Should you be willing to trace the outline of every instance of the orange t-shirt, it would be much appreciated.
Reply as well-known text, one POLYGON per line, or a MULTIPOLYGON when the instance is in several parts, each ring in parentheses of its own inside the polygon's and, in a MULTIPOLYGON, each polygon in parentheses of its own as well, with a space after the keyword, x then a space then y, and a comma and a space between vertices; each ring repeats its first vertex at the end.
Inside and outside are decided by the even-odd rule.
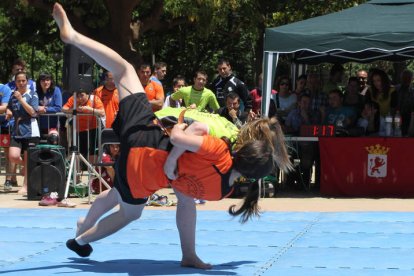
MULTIPOLYGON (((227 173, 232 166, 232 160, 230 152, 226 143, 221 139, 210 136, 204 136, 202 145, 196 153, 188 152, 184 153, 178 160, 178 178, 171 183, 172 186, 181 192, 189 196, 209 200, 219 200, 223 197, 222 192, 222 182, 221 175, 217 173, 217 170, 223 174, 227 173)), ((164 173, 163 168, 166 159, 168 155, 167 151, 151 148, 135 147, 130 149, 127 164, 127 179, 129 187, 134 198, 146 198, 158 190, 167 187, 168 181, 164 173)))
MULTIPOLYGON (((164 97, 164 90, 162 86, 162 85, 153 81, 150 81, 145 87, 144 89, 147 96, 148 101, 153 100, 163 99, 164 97)), ((154 109, 153 107, 153 111, 155 111, 154 109)))
POLYGON ((196 153, 188 152, 184 153, 178 160, 178 178, 171 183, 172 186, 179 191, 191 197, 209 200, 219 200, 223 198, 222 189, 222 178, 218 171, 222 174, 226 174, 232 167, 232 159, 230 151, 227 144, 222 139, 211 136, 204 136, 203 142, 200 148, 196 153))
MULTIPOLYGON (((77 126, 78 132, 80 132, 92 129, 96 129, 97 127, 97 123, 98 117, 93 115, 78 115, 77 118, 77 126)), ((103 104, 101 100, 97 97, 94 97, 94 104, 89 98, 85 106, 94 107, 92 108, 99 109, 103 109, 103 104)), ((63 107, 66 108, 72 109, 74 105, 74 101, 73 96, 71 96, 63 107)), ((77 100, 77 107, 79 103, 77 100)))
POLYGON ((98 97, 99 97, 103 104, 105 112, 106 118, 106 128, 111 128, 114 120, 119 109, 119 98, 118 91, 116 88, 113 90, 109 90, 104 87, 106 86, 101 86, 96 89, 95 88, 94 94, 98 97))

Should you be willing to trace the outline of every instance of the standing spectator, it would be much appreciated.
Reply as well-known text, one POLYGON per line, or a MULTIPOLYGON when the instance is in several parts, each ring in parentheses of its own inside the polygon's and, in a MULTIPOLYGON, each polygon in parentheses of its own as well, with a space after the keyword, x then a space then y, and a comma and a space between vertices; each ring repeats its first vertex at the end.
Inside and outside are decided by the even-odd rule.
POLYGON ((297 98, 299 98, 301 94, 305 92, 307 77, 304 73, 297 78, 296 82, 295 91, 294 89, 293 93, 296 94, 297 98))
MULTIPOLYGON (((26 62, 22 59, 19 58, 15 60, 14 61, 12 65, 10 81, 7 84, 11 90, 11 91, 15 91, 16 89, 15 75, 20 72, 26 73, 26 62)), ((15 164, 8 160, 8 166, 7 164, 8 169, 8 173, 11 173, 15 175, 11 176, 7 176, 6 179, 11 179, 12 183, 13 186, 17 186, 16 173, 16 164, 15 164)), ((27 88, 34 92, 36 91, 36 84, 33 80, 29 78, 27 84, 27 88)), ((14 119, 15 118, 11 117, 8 123, 10 127, 12 127, 14 123, 14 119)), ((8 153, 7 156, 9 156, 8 153)))
POLYGON ((364 97, 360 94, 359 87, 359 81, 357 77, 350 77, 348 81, 348 84, 345 91, 343 103, 344 106, 348 106, 354 108, 356 113, 358 114, 362 111, 364 104, 364 97))
MULTIPOLYGON (((13 63, 12 65, 11 74, 11 79, 7 84, 13 92, 16 88, 16 86, 15 77, 17 73, 22 72, 26 73, 26 63, 24 60, 20 59, 16 59, 13 63)), ((27 86, 31 91, 35 92, 36 90, 36 84, 32 79, 28 79, 27 86)))
POLYGON ((181 107, 182 103, 182 99, 176 100, 171 99, 171 95, 176 92, 181 88, 185 86, 186 86, 186 84, 185 79, 181 76, 179 75, 173 79, 173 91, 167 93, 167 96, 163 105, 163 108, 168 107, 181 107))
POLYGON ((239 95, 241 101, 240 110, 248 112, 252 109, 252 103, 247 86, 232 73, 230 62, 226 59, 221 59, 217 64, 217 68, 219 76, 214 80, 212 84, 212 88, 217 98, 218 102, 221 107, 225 107, 225 103, 226 95, 231 92, 234 92, 239 95))
POLYGON ((278 118, 283 125, 288 113, 296 107, 297 99, 297 95, 291 92, 291 83, 290 79, 286 76, 281 76, 277 82, 276 87, 277 93, 273 97, 276 105, 278 118))
POLYGON ((367 83, 368 79, 368 73, 364 70, 360 70, 357 72, 357 76, 359 83, 359 90, 361 95, 365 96, 366 93, 369 87, 367 83))
POLYGON ((369 78, 370 88, 366 99, 377 102, 379 104, 381 116, 385 117, 388 113, 392 113, 391 106, 391 99, 393 98, 393 94, 395 90, 391 85, 391 82, 387 74, 383 70, 377 69, 373 69, 371 73, 369 78))
POLYGON ((409 70, 404 70, 401 74, 401 83, 396 86, 396 90, 392 97, 392 101, 391 105, 400 112, 402 119, 401 131, 403 136, 407 135, 408 129, 410 123, 411 117, 411 113, 414 112, 414 89, 412 85, 413 76, 413 72, 409 70))
POLYGON ((163 105, 164 101, 164 90, 162 86, 158 83, 154 81, 150 80, 151 73, 151 69, 149 64, 143 64, 139 65, 138 76, 144 88, 145 92, 154 112, 161 109, 163 105))
MULTIPOLYGON (((99 97, 91 97, 87 92, 83 91, 79 91, 76 95, 76 110, 78 114, 76 123, 77 129, 72 130, 78 132, 78 141, 77 145, 81 154, 90 162, 94 163, 96 149, 97 145, 97 136, 98 122, 99 118, 96 118, 95 115, 101 117, 105 116, 105 112, 103 104, 99 97), (89 115, 82 115, 87 114, 89 115)), ((66 113, 71 114, 74 106, 74 96, 71 96, 61 110, 66 113)))
POLYGON ((320 79, 319 74, 315 73, 309 73, 307 76, 307 81, 306 83, 307 87, 305 91, 305 93, 309 94, 311 98, 311 105, 310 107, 312 111, 321 112, 322 117, 324 116, 324 112, 327 105, 328 105, 328 101, 327 94, 322 93, 320 90, 320 79))
POLYGON ((331 91, 336 89, 342 91, 342 87, 340 86, 342 82, 342 79, 344 75, 344 69, 342 65, 338 64, 334 64, 331 68, 329 75, 329 78, 327 82, 324 86, 322 92, 323 90, 323 93, 327 94, 331 91))
POLYGON ((240 100, 239 96, 235 93, 232 92, 226 95, 226 107, 222 107, 218 110, 218 114, 233 123, 239 129, 247 122, 249 113, 243 112, 239 109, 240 105, 240 100))
POLYGON ((112 124, 116 117, 117 113, 119 109, 119 100, 118 91, 115 85, 113 76, 112 72, 106 71, 104 73, 104 84, 101 86, 95 89, 94 93, 102 102, 104 107, 106 120, 105 123, 105 128, 111 128, 112 124))
MULTIPOLYGON (((51 114, 61 112, 62 108, 62 92, 54 83, 52 75, 48 73, 41 73, 37 81, 36 86, 36 91, 39 98, 39 107, 38 111, 39 115, 46 114, 51 114)), ((41 136, 47 136, 51 130, 57 130, 58 126, 58 118, 55 116, 39 116, 39 122, 40 132, 41 136)))
MULTIPOLYGON (((294 188, 298 188, 300 189, 310 187, 312 168, 315 163, 316 178, 316 186, 318 186, 320 168, 319 151, 318 144, 310 141, 302 141, 297 143, 297 153, 291 153, 296 154, 300 161, 299 169, 294 173, 289 173, 287 179, 288 184, 294 188), (302 185, 294 184, 295 180, 302 185)), ((302 126, 319 124, 321 119, 319 111, 312 111, 310 107, 311 99, 308 94, 304 93, 299 98, 297 108, 290 111, 285 122, 286 132, 293 135, 300 135, 300 130, 302 126)))
POLYGON ((165 76, 167 73, 167 64, 164 62, 156 62, 154 65, 154 67, 152 75, 150 78, 151 81, 155 81, 156 82, 162 86, 162 82, 160 81, 164 80, 165 76))
MULTIPOLYGON (((256 88, 251 91, 250 92, 250 96, 252 100, 252 110, 256 115, 260 116, 261 112, 262 96, 263 73, 261 73, 258 78, 258 84, 256 88)), ((268 117, 273 117, 276 113, 276 108, 274 103, 271 99, 268 117)), ((276 90, 272 89, 271 91, 272 97, 277 93, 276 90)))
MULTIPOLYGON (((9 122, 6 118, 6 112, 8 103, 10 99, 12 92, 8 85, 2 84, 0 84, 0 99, 1 97, 0 104, 0 126, 1 134, 10 134, 9 127, 9 122)), ((11 190, 12 185, 13 186, 17 186, 17 183, 16 176, 6 175, 6 179, 4 185, 4 190, 6 191, 11 190)), ((6 160, 6 173, 10 173, 9 151, 9 147, 5 147, 2 149, 4 149, 6 160)))
POLYGON ((194 84, 191 86, 182 87, 176 92, 171 95, 171 99, 176 100, 182 99, 185 107, 193 108, 202 111, 209 109, 215 112, 219 109, 219 105, 217 101, 216 97, 213 92, 205 87, 207 80, 207 73, 204 71, 197 71, 194 76, 194 84))
POLYGON ((37 144, 40 136, 38 123, 35 117, 37 116, 39 100, 37 94, 29 89, 27 85, 28 83, 28 76, 23 72, 18 72, 15 77, 16 89, 13 93, 9 101, 7 108, 7 117, 14 117, 14 123, 12 131, 11 141, 9 151, 9 160, 14 163, 19 165, 24 166, 24 183, 22 188, 19 192, 20 194, 27 195, 27 151, 28 147, 37 144), (24 159, 20 158, 22 153, 24 153, 24 159))

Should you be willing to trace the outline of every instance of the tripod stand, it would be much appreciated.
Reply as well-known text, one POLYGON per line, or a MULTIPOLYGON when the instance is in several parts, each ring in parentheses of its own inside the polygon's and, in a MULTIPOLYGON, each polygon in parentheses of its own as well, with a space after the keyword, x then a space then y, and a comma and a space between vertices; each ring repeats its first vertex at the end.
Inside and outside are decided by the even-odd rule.
MULTIPOLYGON (((109 189, 112 188, 108 184, 88 161, 79 151, 78 149, 76 136, 77 132, 76 133, 77 127, 77 94, 75 91, 73 94, 72 123, 72 141, 70 149, 71 155, 70 161, 69 170, 67 177, 65 189, 64 200, 66 200, 68 196, 70 184, 71 176, 72 178, 72 185, 75 187, 77 179, 77 165, 80 164, 80 161, 87 166, 89 172, 92 172, 96 177, 100 179, 101 183, 103 183, 105 187, 109 189)), ((91 188, 89 183, 88 186, 88 203, 90 203, 91 188)))

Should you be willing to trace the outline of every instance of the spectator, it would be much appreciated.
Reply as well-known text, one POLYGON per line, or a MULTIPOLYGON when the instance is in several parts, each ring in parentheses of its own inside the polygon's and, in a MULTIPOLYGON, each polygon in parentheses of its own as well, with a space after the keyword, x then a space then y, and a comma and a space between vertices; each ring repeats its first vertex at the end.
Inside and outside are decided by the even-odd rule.
MULTIPOLYGON (((76 95, 76 110, 78 114, 76 123, 77 129, 73 129, 72 131, 76 131, 78 134, 78 141, 77 145, 81 154, 92 163, 94 163, 96 147, 97 145, 97 132, 98 126, 97 122, 98 120, 94 115, 102 117, 105 115, 104 107, 102 101, 98 97, 94 97, 90 96, 87 92, 83 91, 79 91, 76 95)), ((74 106, 74 96, 71 96, 61 110, 67 114, 71 114, 74 106)))
POLYGON ((324 116, 324 111, 328 104, 328 99, 326 94, 320 92, 320 79, 319 74, 315 73, 309 73, 307 76, 307 83, 306 81, 307 88, 305 89, 305 93, 309 94, 311 98, 311 110, 313 111, 317 111, 321 112, 321 115, 324 116))
POLYGON ((337 89, 333 89, 335 90, 330 91, 328 95, 328 99, 329 105, 326 112, 323 123, 325 124, 334 125, 338 127, 348 129, 354 126, 356 119, 356 114, 353 109, 349 107, 343 106, 343 95, 341 91, 337 89))
POLYGON ((231 92, 234 92, 239 95, 239 97, 241 100, 240 110, 248 112, 252 109, 252 103, 247 86, 232 73, 230 62, 226 59, 221 59, 217 64, 217 68, 219 76, 214 80, 212 84, 212 88, 217 98, 220 107, 225 107, 225 103, 226 95, 231 92))
POLYGON ((111 128, 112 124, 116 117, 117 113, 119 109, 119 100, 118 91, 115 85, 113 76, 112 72, 106 71, 104 73, 104 84, 101 86, 95 89, 94 93, 102 102, 104 107, 105 113, 105 128, 111 128))
POLYGON ((175 100, 171 99, 171 95, 176 92, 181 88, 187 85, 184 78, 179 75, 173 79, 173 91, 167 93, 167 96, 163 105, 163 108, 168 107, 181 107, 182 105, 182 99, 175 100))
POLYGON ((342 79, 344 75, 344 69, 342 65, 338 64, 334 64, 331 68, 329 75, 329 78, 327 82, 324 86, 322 92, 323 90, 323 93, 327 94, 331 91, 336 89, 342 91, 342 87, 340 86, 342 82, 342 79))
MULTIPOLYGON (((312 168, 315 163, 316 178, 315 176, 316 186, 319 186, 320 165, 318 144, 308 141, 297 142, 297 152, 292 152, 291 155, 296 155, 300 161, 299 168, 296 168, 296 171, 287 175, 287 185, 295 189, 302 189, 310 187, 312 171, 312 168)), ((312 111, 310 107, 311 99, 309 94, 304 93, 299 98, 297 108, 290 111, 285 122, 286 132, 295 135, 300 135, 300 130, 303 125, 315 125, 320 124, 321 120, 320 113, 317 111, 312 111)))
POLYGON ((35 117, 37 116, 39 100, 37 94, 29 89, 27 85, 28 83, 28 76, 23 72, 18 72, 15 77, 16 89, 13 93, 9 101, 7 108, 7 117, 13 117, 14 121, 9 152, 9 160, 14 163, 19 165, 24 166, 24 183, 19 192, 20 194, 27 195, 27 151, 28 147, 37 144, 40 136, 38 123, 35 117), (25 153, 23 159, 21 157, 21 153, 25 153))
POLYGON ((362 111, 364 104, 364 97, 360 94, 359 87, 359 81, 357 77, 350 77, 348 81, 348 84, 345 91, 343 105, 345 106, 353 107, 357 115, 358 114, 362 111))
MULTIPOLYGON (((0 84, 0 120, 0 128, 1 134, 5 135, 10 134, 9 127, 9 122, 6 117, 7 106, 11 96, 12 92, 8 85, 0 84)), ((4 190, 7 191, 11 190, 12 187, 17 185, 16 175, 10 176, 12 175, 6 175, 6 179, 4 185, 4 190)), ((4 147, 3 149, 5 153, 6 163, 6 173, 11 173, 9 163, 10 165, 9 158, 9 147, 4 147)))
POLYGON ((411 113, 414 112, 414 89, 412 85, 413 76, 413 72, 409 70, 404 70, 401 74, 401 83, 396 86, 396 90, 392 97, 391 104, 397 110, 399 110, 402 120, 401 131, 403 136, 407 135, 408 129, 410 123, 411 117, 411 113))
MULTIPOLYGON (((41 73, 37 81, 36 86, 36 91, 39 98, 39 107, 38 111, 39 115, 46 114, 53 114, 62 111, 62 93, 60 89, 55 86, 52 75, 48 73, 41 73)), ((40 132, 41 136, 48 136, 50 130, 56 130, 58 127, 58 120, 57 116, 39 116, 39 124, 40 132)))
MULTIPOLYGON (((104 148, 104 152, 102 158, 102 163, 110 163, 115 162, 119 155, 120 151, 120 146, 117 144, 109 144, 104 148)), ((103 166, 101 170, 101 177, 107 182, 110 187, 113 187, 114 180, 115 174, 115 170, 113 166, 112 165, 103 166)), ((92 181, 92 185, 91 185, 93 193, 98 194, 102 191, 107 190, 106 186, 102 185, 101 186, 100 179, 95 177, 92 181)))
POLYGON ((385 123, 384 119, 380 114, 379 106, 377 102, 369 101, 365 103, 360 116, 357 121, 357 126, 363 129, 364 135, 371 136, 385 136, 385 123))
POLYGON ((369 87, 367 83, 368 77, 368 73, 364 70, 360 70, 357 72, 357 76, 359 83, 359 90, 361 95, 364 96, 365 96, 367 91, 369 87))
POLYGON ((207 80, 207 73, 204 71, 197 71, 194 76, 194 84, 191 86, 182 87, 176 92, 171 95, 171 99, 176 100, 182 99, 185 107, 194 108, 200 111, 212 110, 212 111, 216 112, 220 107, 217 101, 216 97, 213 92, 205 87, 207 80))
POLYGON ((274 100, 276 105, 276 110, 279 120, 283 125, 288 113, 296 107, 297 100, 297 96, 291 92, 291 81, 287 76, 283 76, 279 78, 276 84, 276 88, 277 92, 274 96, 274 100))
MULTIPOLYGON (((260 116, 261 112, 262 96, 263 73, 261 73, 258 78, 258 84, 256 88, 251 91, 250 92, 250 96, 252 100, 252 111, 258 116, 260 116)), ((268 117, 272 117, 276 115, 276 107, 274 101, 271 100, 269 103, 269 112, 268 117)), ((272 89, 271 91, 272 97, 277 93, 276 90, 272 89)))
POLYGON ((232 92, 226 95, 226 107, 221 107, 218 112, 220 116, 224 117, 235 125, 240 129, 243 125, 247 122, 249 113, 243 112, 239 109, 240 105, 240 100, 239 96, 235 93, 232 92))
MULTIPOLYGON (((26 73, 26 63, 24 60, 20 59, 16 59, 13 63, 12 65, 11 74, 12 78, 11 79, 7 84, 10 88, 12 91, 16 90, 16 86, 15 77, 17 73, 22 72, 26 73)), ((27 85, 28 89, 29 89, 34 92, 36 91, 36 84, 32 79, 28 79, 27 85)))
POLYGON ((294 92, 293 90, 294 95, 295 93, 298 99, 299 97, 299 96, 305 92, 307 78, 306 74, 303 74, 299 76, 296 81, 296 86, 294 92))
POLYGON ((150 80, 151 72, 150 65, 144 63, 144 64, 139 65, 138 76, 143 86, 148 99, 152 107, 153 111, 156 111, 161 109, 163 105, 164 101, 164 90, 162 86, 158 83, 154 81, 150 80))
POLYGON ((391 106, 391 100, 393 97, 394 89, 391 85, 391 82, 387 74, 383 70, 377 69, 373 69, 370 75, 369 79, 370 87, 369 92, 367 96, 367 100, 375 101, 379 104, 381 116, 385 117, 388 113, 392 113, 391 106))
POLYGON ((167 64, 164 62, 156 62, 153 67, 154 67, 152 75, 150 78, 151 81, 155 81, 156 82, 162 86, 162 82, 160 81, 164 80, 165 76, 167 73, 167 64))

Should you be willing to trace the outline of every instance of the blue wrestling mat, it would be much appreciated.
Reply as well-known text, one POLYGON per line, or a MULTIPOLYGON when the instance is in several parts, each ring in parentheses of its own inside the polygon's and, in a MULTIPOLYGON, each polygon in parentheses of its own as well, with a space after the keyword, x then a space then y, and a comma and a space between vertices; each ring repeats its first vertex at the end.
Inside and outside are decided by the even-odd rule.
POLYGON ((144 210, 142 218, 112 236, 92 244, 94 251, 89 258, 80 258, 65 247, 66 240, 74 236, 77 217, 86 215, 87 209, 76 209, 53 208, 48 209, 0 209, 0 274, 17 275, 271 275, 414 275, 414 213, 380 212, 309 213, 303 212, 268 212, 263 214, 261 218, 242 225, 223 211, 198 211, 197 246, 198 254, 205 261, 214 265, 212 270, 201 270, 179 267, 181 255, 178 234, 175 225, 175 211, 144 210))

